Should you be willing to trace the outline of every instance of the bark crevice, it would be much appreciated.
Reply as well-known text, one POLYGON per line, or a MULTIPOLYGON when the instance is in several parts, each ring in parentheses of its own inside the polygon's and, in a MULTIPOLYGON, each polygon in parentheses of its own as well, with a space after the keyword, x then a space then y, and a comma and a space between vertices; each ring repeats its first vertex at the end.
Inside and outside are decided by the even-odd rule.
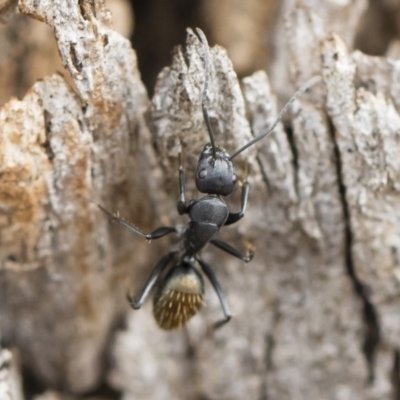
POLYGON ((367 383, 372 384, 375 378, 375 358, 380 340, 380 328, 376 309, 368 297, 366 287, 356 274, 352 252, 353 246, 353 234, 351 226, 351 218, 349 206, 346 199, 346 186, 344 182, 342 171, 342 163, 340 150, 335 135, 335 128, 331 119, 328 116, 328 124, 329 132, 331 136, 333 145, 337 171, 337 177, 339 189, 339 196, 342 204, 345 230, 344 234, 345 242, 345 261, 348 274, 352 282, 356 295, 361 299, 363 306, 363 320, 365 328, 364 340, 362 345, 362 349, 368 366, 368 374, 367 383))
POLYGON ((299 182, 298 173, 299 169, 298 158, 298 151, 296 146, 296 142, 294 136, 293 128, 291 125, 285 124, 284 125, 284 131, 286 135, 292 156, 293 175, 294 183, 293 181, 294 187, 294 189, 298 198, 300 197, 299 186, 299 182))

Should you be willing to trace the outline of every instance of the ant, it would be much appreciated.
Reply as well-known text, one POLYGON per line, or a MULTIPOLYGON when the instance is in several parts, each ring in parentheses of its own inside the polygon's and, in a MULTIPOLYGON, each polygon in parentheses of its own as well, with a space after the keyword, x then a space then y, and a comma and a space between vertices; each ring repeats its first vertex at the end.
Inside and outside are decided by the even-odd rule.
POLYGON ((247 263, 253 258, 253 252, 244 255, 227 243, 214 238, 222 226, 232 225, 244 217, 249 191, 249 184, 246 177, 242 187, 240 212, 234 213, 230 212, 223 198, 233 193, 237 179, 232 161, 235 157, 254 144, 267 136, 272 132, 292 103, 311 86, 321 79, 315 76, 297 91, 282 110, 269 130, 257 136, 230 156, 223 147, 216 145, 206 103, 209 80, 209 48, 207 40, 203 32, 197 27, 197 33, 204 47, 205 81, 202 96, 202 112, 209 136, 210 142, 204 146, 198 161, 196 177, 196 188, 206 196, 187 202, 185 196, 185 179, 181 156, 179 153, 179 200, 176 205, 179 215, 188 214, 190 220, 183 232, 176 227, 160 227, 147 235, 132 224, 117 215, 112 214, 100 205, 97 206, 112 220, 123 225, 135 233, 149 241, 161 238, 171 233, 175 233, 180 237, 182 244, 180 251, 172 251, 160 259, 153 269, 138 298, 134 298, 128 293, 128 300, 133 309, 139 310, 156 284, 160 280, 153 302, 153 311, 156 322, 162 329, 169 330, 184 326, 202 307, 204 295, 204 280, 196 268, 197 263, 211 283, 219 299, 224 316, 224 318, 213 325, 217 328, 229 322, 231 314, 225 295, 211 267, 198 256, 198 252, 208 243, 247 263), (179 256, 164 278, 160 278, 175 256, 179 256))

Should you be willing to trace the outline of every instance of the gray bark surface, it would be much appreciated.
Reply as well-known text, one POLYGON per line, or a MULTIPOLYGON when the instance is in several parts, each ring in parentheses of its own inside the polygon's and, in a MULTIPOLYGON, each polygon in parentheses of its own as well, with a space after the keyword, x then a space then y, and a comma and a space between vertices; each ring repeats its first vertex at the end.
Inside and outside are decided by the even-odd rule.
MULTIPOLYGON (((204 83, 204 48, 190 29, 184 47, 175 48, 170 66, 164 68, 159 75, 153 98, 149 100, 137 70, 135 54, 128 41, 110 29, 110 16, 102 1, 73 2, 20 0, 19 11, 48 24, 54 31, 62 63, 72 80, 73 88, 59 73, 36 83, 22 100, 11 99, 0 110, 0 321, 3 344, 19 347, 22 363, 46 386, 78 395, 90 391, 105 379, 127 399, 352 399, 395 399, 399 395, 400 285, 399 101, 400 62, 392 59, 372 57, 350 49, 358 22, 366 5, 365 1, 345 2, 285 2, 281 9, 286 21, 277 32, 279 45, 271 82, 262 70, 239 81, 224 48, 212 46, 208 106, 216 140, 231 153, 255 136, 269 128, 280 110, 272 86, 283 101, 313 75, 322 75, 322 82, 303 94, 271 136, 234 159, 239 180, 250 180, 249 206, 243 221, 222 230, 219 236, 242 251, 253 246, 257 255, 246 265, 209 245, 201 255, 212 266, 227 296, 234 318, 226 327, 213 332, 211 325, 223 315, 211 286, 206 284, 206 307, 181 331, 161 332, 152 317, 151 300, 139 311, 131 311, 124 297, 127 289, 139 290, 153 265, 175 242, 166 238, 148 245, 118 224, 110 225, 94 203, 99 202, 148 232, 161 225, 185 224, 187 220, 176 213, 178 153, 182 152, 189 199, 196 198, 194 175, 197 159, 208 137, 201 110, 201 95, 204 83), (126 327, 116 327, 125 319, 126 327)), ((239 210, 240 189, 227 201, 231 211, 239 210)), ((36 399, 60 399, 64 396, 49 391, 36 399)))
POLYGON ((147 100, 145 91, 139 79, 135 56, 128 41, 108 28, 109 16, 101 3, 92 7, 86 2, 81 9, 78 4, 61 2, 19 2, 20 11, 48 23, 54 30, 62 61, 74 81, 76 92, 57 74, 34 85, 22 101, 12 100, 1 109, 1 207, 1 319, 3 339, 20 347, 24 360, 40 379, 52 387, 64 387, 79 392, 88 390, 97 384, 104 368, 101 362, 111 329, 123 311, 123 266, 131 263, 129 259, 117 266, 112 260, 113 254, 123 257, 129 243, 119 235, 114 246, 120 249, 112 253, 107 220, 100 216, 96 208, 88 199, 100 201, 110 207, 106 197, 113 200, 113 206, 125 214, 129 206, 136 207, 135 199, 129 204, 129 198, 135 190, 135 176, 129 176, 129 170, 139 170, 140 158, 131 156, 137 142, 136 132, 143 120, 142 116, 147 100))

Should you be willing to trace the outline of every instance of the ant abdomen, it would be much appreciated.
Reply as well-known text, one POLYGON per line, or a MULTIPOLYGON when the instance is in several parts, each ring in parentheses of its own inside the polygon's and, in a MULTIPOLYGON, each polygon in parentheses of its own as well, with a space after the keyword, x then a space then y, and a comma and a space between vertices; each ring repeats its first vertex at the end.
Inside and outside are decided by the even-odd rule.
POLYGON ((200 311, 204 302, 204 282, 202 277, 198 271, 194 268, 190 262, 183 261, 180 265, 171 269, 155 294, 153 304, 153 312, 156 322, 162 329, 169 330, 179 328, 185 325, 187 321, 200 311))

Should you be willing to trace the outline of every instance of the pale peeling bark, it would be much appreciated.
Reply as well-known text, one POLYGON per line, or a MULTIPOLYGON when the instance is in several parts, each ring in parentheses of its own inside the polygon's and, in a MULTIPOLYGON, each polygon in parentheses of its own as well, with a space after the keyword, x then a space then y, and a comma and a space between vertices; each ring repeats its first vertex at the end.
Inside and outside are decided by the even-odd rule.
MULTIPOLYGON (((285 3, 286 21, 276 68, 289 68, 289 75, 276 73, 274 83, 281 93, 291 93, 313 75, 322 75, 324 81, 303 95, 285 119, 286 131, 280 123, 272 135, 234 160, 240 180, 248 176, 251 187, 248 209, 243 221, 222 230, 220 236, 243 252, 250 242, 257 254, 248 266, 208 245, 201 255, 213 268, 226 293, 234 317, 228 325, 215 332, 209 328, 222 314, 217 297, 209 285, 205 288, 207 306, 182 331, 162 332, 153 320, 150 301, 139 311, 128 311, 126 328, 115 331, 113 325, 129 307, 123 297, 131 274, 133 289, 138 290, 155 262, 166 252, 171 241, 147 245, 115 223, 112 227, 89 199, 100 202, 147 231, 164 225, 188 222, 176 213, 178 153, 182 152, 187 181, 187 199, 196 198, 194 179, 196 160, 208 138, 201 110, 201 95, 204 83, 204 49, 192 31, 188 30, 186 48, 175 50, 171 65, 161 71, 152 101, 148 102, 136 68, 135 55, 127 42, 109 28, 110 18, 102 2, 23 1, 19 10, 49 24, 54 29, 62 62, 74 81, 75 91, 58 74, 35 84, 22 101, 10 100, 0 111, 1 134, 0 139, 0 309, 3 340, 20 348, 22 361, 46 385, 70 392, 84 392, 98 385, 104 372, 102 358, 111 343, 112 366, 108 372, 109 383, 123 393, 123 399, 188 399, 192 398, 251 399, 392 399, 398 394, 396 360, 400 337, 399 300, 399 191, 398 185, 399 69, 397 61, 369 57, 350 50, 330 29, 337 29, 349 46, 366 1, 319 3, 320 15, 311 12, 314 2, 285 3), (331 27, 325 27, 324 18, 332 20, 331 27), (345 24, 343 15, 352 16, 345 24)), ((208 106, 217 141, 231 153, 271 125, 279 111, 266 74, 259 71, 239 82, 226 52, 217 45, 211 49, 211 71, 208 106)), ((232 211, 239 209, 239 187, 228 203, 232 211)), ((53 391, 36 399, 65 398, 53 391)))
POLYGON ((0 349, 0 398, 3 400, 25 400, 22 392, 22 385, 19 366, 16 357, 12 352, 7 349, 0 349))
MULTIPOLYGON (((203 53, 199 40, 192 31, 188 30, 185 53, 178 47, 174 53, 171 67, 167 67, 160 73, 151 105, 147 118, 152 129, 159 158, 163 164, 164 178, 167 183, 172 181, 172 191, 176 194, 177 182, 178 154, 181 150, 184 167, 187 171, 187 189, 189 194, 195 190, 195 170, 200 152, 209 139, 202 112, 201 103, 205 75, 203 53)), ((236 149, 251 139, 250 127, 245 115, 245 107, 237 78, 227 54, 222 48, 216 47, 210 51, 212 57, 208 96, 207 101, 211 123, 215 132, 215 139, 217 143, 223 143, 224 147, 230 150, 236 149)))
POLYGON ((133 156, 142 146, 146 133, 140 141, 137 134, 143 125, 142 115, 147 103, 146 94, 138 75, 135 56, 128 41, 107 27, 108 15, 102 4, 78 3, 52 2, 20 2, 20 10, 53 26, 63 63, 71 75, 78 91, 77 96, 61 76, 55 75, 35 84, 22 101, 12 100, 1 109, 0 118, 2 129, 0 141, 1 167, 0 193, 1 215, 1 263, 0 302, 3 340, 20 346, 23 362, 47 385, 79 392, 88 390, 97 385, 104 370, 102 361, 112 325, 121 314, 125 288, 123 282, 130 259, 124 255, 130 248, 128 240, 123 241, 121 235, 115 235, 115 251, 111 252, 111 242, 107 229, 107 220, 89 200, 101 201, 129 216, 129 209, 134 210, 133 216, 138 216, 135 182, 141 178, 130 171, 140 170, 141 156, 133 156), (121 259, 117 266, 113 261, 113 256, 121 259))
POLYGON ((289 98, 294 88, 288 82, 297 85, 305 79, 320 69, 319 61, 320 51, 319 45, 326 33, 335 32, 343 39, 347 46, 352 47, 360 21, 368 5, 367 0, 335 0, 329 1, 309 0, 302 1, 298 0, 284 0, 282 4, 282 9, 276 23, 277 27, 274 38, 275 57, 271 67, 273 88, 284 98, 289 98))

